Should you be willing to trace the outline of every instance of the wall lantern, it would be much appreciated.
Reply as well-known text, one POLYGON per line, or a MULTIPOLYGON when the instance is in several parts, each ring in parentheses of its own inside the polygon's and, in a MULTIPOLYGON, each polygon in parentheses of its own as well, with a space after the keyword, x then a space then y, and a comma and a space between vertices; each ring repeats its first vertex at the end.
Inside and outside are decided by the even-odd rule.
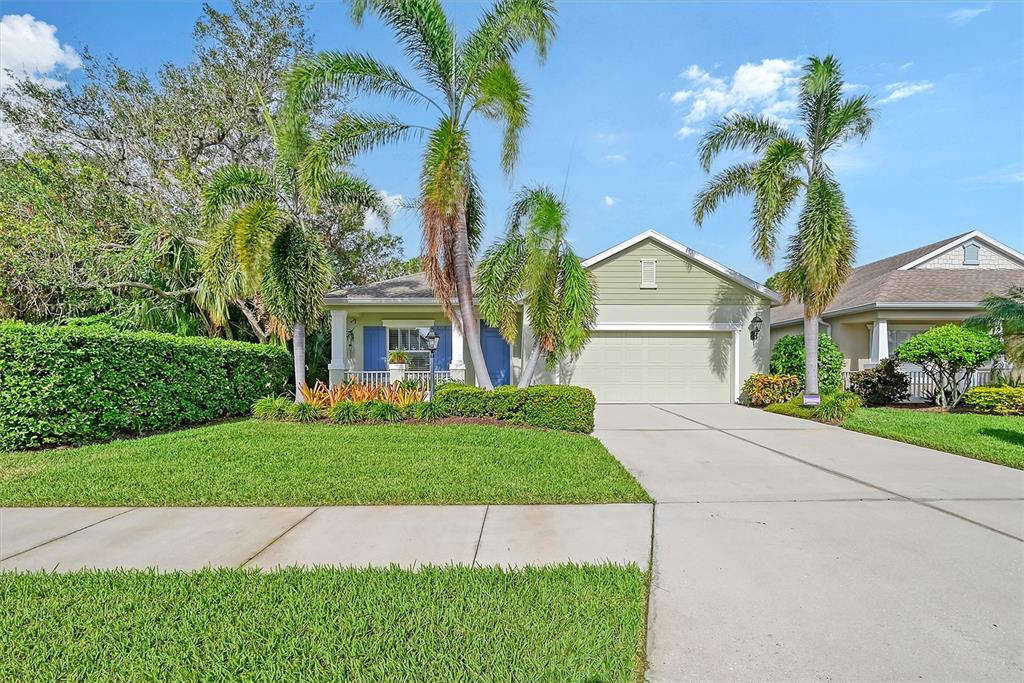
POLYGON ((420 328, 418 331, 421 339, 429 352, 429 375, 427 401, 433 401, 436 389, 435 368, 434 355, 438 347, 440 339, 433 327, 429 328, 420 328))
POLYGON ((757 314, 750 322, 750 338, 753 342, 757 340, 763 323, 763 321, 757 314))

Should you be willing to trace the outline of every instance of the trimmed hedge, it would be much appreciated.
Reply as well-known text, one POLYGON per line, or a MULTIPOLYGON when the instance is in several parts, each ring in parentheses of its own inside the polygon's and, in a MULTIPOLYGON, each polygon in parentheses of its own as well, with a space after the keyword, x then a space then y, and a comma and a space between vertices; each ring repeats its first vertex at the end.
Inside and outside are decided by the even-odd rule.
POLYGON ((118 433, 141 433, 208 421, 216 418, 248 413, 257 398, 285 390, 291 374, 291 359, 286 349, 276 346, 144 332, 121 332, 106 326, 77 326, 59 327, 8 322, 0 323, 0 451, 105 440, 118 433))
POLYGON ((500 387, 492 391, 466 385, 449 384, 437 389, 436 400, 445 416, 478 417, 489 417, 515 423, 560 430, 587 433, 593 432, 595 399, 591 390, 579 387, 559 385, 539 385, 521 389, 514 387, 500 387))
MULTIPOLYGON (((788 335, 780 338, 773 346, 770 363, 770 369, 773 374, 798 376, 802 390, 806 380, 806 357, 803 335, 788 335)), ((837 345, 828 335, 822 333, 819 337, 818 357, 819 394, 824 395, 839 391, 842 385, 842 371, 844 363, 844 357, 837 345)))
POLYGON ((981 413, 990 413, 1000 415, 1024 415, 1024 386, 985 386, 970 388, 964 396, 964 401, 973 411, 981 413))

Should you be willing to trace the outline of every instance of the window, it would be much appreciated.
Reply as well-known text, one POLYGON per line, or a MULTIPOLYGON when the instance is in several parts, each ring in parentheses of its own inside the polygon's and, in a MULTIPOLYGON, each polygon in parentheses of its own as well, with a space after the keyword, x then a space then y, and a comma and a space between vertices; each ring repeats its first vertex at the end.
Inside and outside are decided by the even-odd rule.
POLYGON ((930 328, 926 327, 908 327, 894 328, 889 325, 888 332, 888 348, 890 357, 892 357, 897 348, 914 336, 923 332, 930 328))
POLYGON ((654 259, 643 259, 641 262, 641 288, 656 288, 656 265, 657 261, 654 259))
POLYGON ((412 371, 430 371, 430 354, 426 347, 425 343, 419 335, 419 327, 402 328, 388 327, 388 353, 395 351, 404 351, 407 356, 407 370, 412 371))
POLYGON ((969 242, 963 246, 964 254, 963 265, 979 265, 979 258, 980 246, 974 242, 969 242))

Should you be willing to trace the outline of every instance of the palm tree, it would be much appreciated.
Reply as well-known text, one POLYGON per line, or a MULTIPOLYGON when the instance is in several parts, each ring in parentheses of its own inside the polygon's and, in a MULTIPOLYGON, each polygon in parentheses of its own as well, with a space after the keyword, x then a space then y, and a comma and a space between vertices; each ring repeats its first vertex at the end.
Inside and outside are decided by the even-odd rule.
POLYGON ((488 323, 498 328, 510 343, 519 333, 518 303, 522 298, 535 338, 530 357, 519 382, 520 388, 530 385, 542 355, 549 366, 562 358, 577 356, 584 347, 596 317, 595 288, 592 277, 566 242, 568 226, 566 205, 548 187, 521 189, 510 209, 506 237, 486 252, 477 269, 481 314, 488 323))
POLYGON ((804 304, 804 340, 806 355, 805 401, 818 393, 818 318, 850 274, 856 250, 855 228, 840 187, 827 163, 826 155, 848 141, 867 138, 872 126, 874 114, 865 95, 843 99, 843 78, 840 64, 834 56, 822 58, 809 58, 800 81, 799 108, 804 135, 800 138, 778 123, 762 116, 736 114, 728 115, 700 141, 699 156, 705 172, 710 172, 714 159, 723 151, 743 149, 757 155, 755 160, 734 165, 716 174, 694 200, 694 220, 698 226, 727 199, 737 195, 753 195, 753 249, 755 256, 771 266, 778 246, 779 234, 792 206, 802 195, 804 203, 786 251, 786 268, 773 283, 787 300, 798 299, 804 304))
POLYGON ((419 208, 423 222, 422 263, 429 282, 446 315, 463 330, 479 384, 492 389, 480 343, 478 315, 473 305, 472 257, 481 240, 483 207, 479 187, 472 165, 469 126, 474 116, 496 121, 505 126, 500 165, 510 176, 518 156, 520 135, 528 120, 529 92, 510 62, 524 44, 532 42, 542 60, 556 29, 554 0, 498 0, 483 16, 474 30, 460 42, 452 19, 446 15, 440 0, 352 0, 352 16, 357 25, 369 11, 391 28, 425 87, 420 87, 395 68, 364 54, 327 52, 303 61, 292 71, 287 84, 288 97, 295 107, 306 107, 333 95, 374 95, 419 104, 436 116, 424 126, 404 122, 393 116, 340 115, 329 132, 302 165, 307 174, 316 175, 333 160, 408 138, 427 138, 421 165, 419 208), (458 315, 452 301, 458 301, 458 315))
MULTIPOLYGON (((209 239, 201 255, 204 284, 211 294, 204 300, 222 302, 258 295, 270 315, 292 335, 296 401, 303 401, 301 391, 306 382, 306 332, 316 327, 323 316, 324 297, 330 287, 333 273, 322 235, 317 232, 313 220, 326 204, 351 205, 375 211, 385 220, 390 217, 381 196, 368 182, 339 170, 334 163, 314 175, 302 173, 302 164, 317 143, 310 132, 309 114, 284 107, 275 119, 265 112, 275 151, 273 172, 250 166, 229 165, 218 170, 202 191, 202 218, 209 239)), ((220 306, 211 305, 214 320, 226 316, 220 306)))
POLYGON ((1002 335, 1006 344, 1006 357, 1016 365, 1015 374, 1020 375, 1024 369, 1024 287, 1012 285, 1004 295, 988 293, 982 302, 985 312, 966 321, 968 325, 986 332, 996 330, 1002 335))

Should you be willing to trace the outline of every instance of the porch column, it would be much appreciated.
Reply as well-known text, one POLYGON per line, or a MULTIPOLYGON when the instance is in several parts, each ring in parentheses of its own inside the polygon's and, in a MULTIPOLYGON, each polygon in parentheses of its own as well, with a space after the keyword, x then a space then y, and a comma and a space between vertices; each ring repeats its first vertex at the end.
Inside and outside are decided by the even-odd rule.
POLYGON ((878 363, 883 359, 889 357, 887 319, 878 319, 873 325, 871 331, 871 363, 878 363))
POLYGON ((452 379, 458 381, 465 381, 464 344, 464 340, 462 332, 458 325, 453 322, 452 327, 452 338, 451 359, 449 367, 452 379))
POLYGON ((328 366, 329 374, 329 383, 332 388, 344 379, 348 369, 347 349, 348 345, 347 334, 347 310, 331 309, 331 359, 328 366))

